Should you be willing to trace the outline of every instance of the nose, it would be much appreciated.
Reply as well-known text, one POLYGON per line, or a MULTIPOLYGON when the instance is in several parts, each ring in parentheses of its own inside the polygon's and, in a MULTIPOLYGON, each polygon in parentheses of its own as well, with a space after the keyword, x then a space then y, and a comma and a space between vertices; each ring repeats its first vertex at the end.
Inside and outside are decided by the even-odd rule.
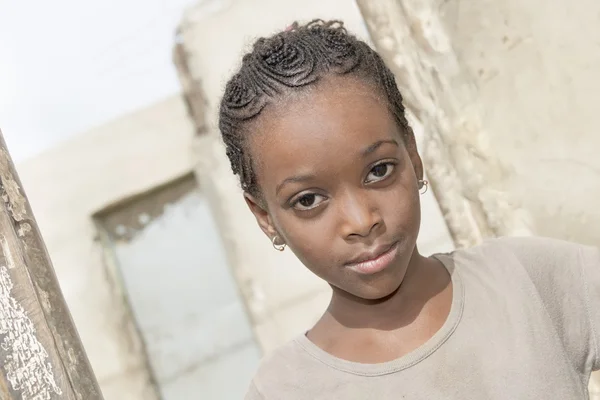
POLYGON ((366 238, 373 234, 378 228, 383 225, 383 220, 381 214, 378 209, 369 198, 368 194, 353 193, 349 193, 344 196, 340 206, 340 211, 342 218, 342 225, 341 223, 342 234, 346 240, 351 240, 359 238, 366 238))

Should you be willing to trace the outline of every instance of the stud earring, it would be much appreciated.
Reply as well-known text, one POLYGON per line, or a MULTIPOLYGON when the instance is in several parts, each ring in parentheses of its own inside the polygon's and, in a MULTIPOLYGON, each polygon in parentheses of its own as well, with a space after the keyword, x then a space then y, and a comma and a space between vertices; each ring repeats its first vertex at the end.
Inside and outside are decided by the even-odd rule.
POLYGON ((272 239, 272 244, 275 249, 279 251, 284 251, 286 246, 286 244, 285 243, 281 244, 277 244, 276 241, 278 238, 278 236, 276 234, 272 239))
POLYGON ((426 193, 428 189, 429 182, 426 180, 421 179, 421 180, 418 181, 419 185, 419 190, 420 190, 424 188, 424 190, 419 192, 422 195, 426 193))

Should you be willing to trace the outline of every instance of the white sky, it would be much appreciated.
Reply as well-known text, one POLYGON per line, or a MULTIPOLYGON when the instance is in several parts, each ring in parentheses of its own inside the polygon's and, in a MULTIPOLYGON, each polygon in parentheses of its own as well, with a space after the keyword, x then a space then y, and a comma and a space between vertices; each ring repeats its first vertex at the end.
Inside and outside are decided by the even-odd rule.
POLYGON ((125 113, 141 108, 180 90, 171 56, 176 27, 185 8, 198 0, 0 0, 0 125, 14 161, 19 161, 32 156, 75 134, 81 133, 125 113))

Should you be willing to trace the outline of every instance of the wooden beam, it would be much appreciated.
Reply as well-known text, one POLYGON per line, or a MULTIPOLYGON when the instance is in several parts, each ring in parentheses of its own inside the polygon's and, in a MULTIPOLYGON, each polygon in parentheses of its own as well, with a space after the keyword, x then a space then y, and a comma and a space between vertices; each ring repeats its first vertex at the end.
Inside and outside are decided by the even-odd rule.
POLYGON ((47 400, 62 399, 85 400, 102 400, 103 398, 59 286, 50 258, 0 130, 0 351, 0 400, 47 400))

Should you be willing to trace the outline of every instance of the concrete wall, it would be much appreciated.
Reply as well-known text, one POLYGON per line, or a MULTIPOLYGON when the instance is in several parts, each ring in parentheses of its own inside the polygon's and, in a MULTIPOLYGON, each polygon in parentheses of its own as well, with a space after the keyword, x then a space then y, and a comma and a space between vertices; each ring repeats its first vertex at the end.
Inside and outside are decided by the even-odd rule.
POLYGON ((599 152, 600 144, 599 125, 600 79, 597 74, 600 67, 600 2, 587 0, 570 4, 561 2, 505 0, 500 2, 487 1, 471 2, 447 1, 440 7, 440 14, 460 63, 468 77, 477 88, 476 100, 483 105, 482 124, 498 157, 513 166, 506 187, 533 217, 533 230, 538 234, 562 238, 600 246, 600 159, 599 152))
MULTIPOLYGON (((323 312, 329 299, 329 287, 307 271, 289 250, 282 253, 273 250, 269 239, 261 232, 243 200, 236 178, 232 175, 217 129, 217 107, 226 81, 237 67, 243 54, 256 38, 281 30, 297 20, 306 22, 315 18, 343 20, 348 29, 364 39, 369 39, 362 17, 354 1, 350 0, 323 1, 319 0, 288 1, 272 0, 239 0, 233 1, 212 0, 203 3, 186 14, 181 24, 177 55, 184 55, 185 62, 177 61, 184 90, 188 93, 194 83, 200 86, 204 94, 198 108, 202 108, 203 120, 194 112, 198 135, 195 142, 196 173, 211 202, 226 247, 230 265, 246 301, 257 338, 264 352, 268 352, 309 328, 323 312)), ((430 191, 423 198, 423 225, 419 243, 421 251, 428 253, 453 249, 453 244, 435 199, 430 191)), ((192 105, 198 98, 197 92, 192 92, 190 98, 192 105)), ((421 129, 417 126, 417 135, 422 138, 421 129)))
POLYGON ((106 400, 139 399, 154 399, 155 392, 146 363, 146 357, 115 272, 109 263, 103 263, 104 253, 91 215, 112 203, 130 195, 144 191, 191 171, 190 145, 193 129, 188 119, 185 106, 179 95, 81 135, 70 141, 37 157, 16 165, 47 246, 63 291, 106 400))

